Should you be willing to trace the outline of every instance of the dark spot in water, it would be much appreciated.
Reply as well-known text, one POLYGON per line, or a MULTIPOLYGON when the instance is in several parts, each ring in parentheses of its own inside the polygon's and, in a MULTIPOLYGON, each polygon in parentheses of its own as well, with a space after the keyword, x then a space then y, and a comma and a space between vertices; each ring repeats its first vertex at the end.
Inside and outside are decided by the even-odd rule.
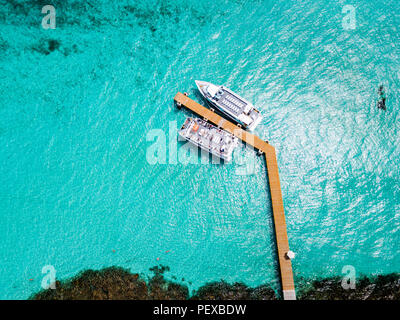
POLYGON ((130 13, 134 13, 135 11, 135 7, 134 7, 130 5, 126 5, 125 7, 124 5, 124 10, 128 11, 130 13))
POLYGON ((59 41, 57 40, 51 39, 49 40, 42 40, 36 45, 32 47, 32 50, 40 53, 46 55, 48 55, 53 52, 59 49, 61 45, 59 41))
POLYGON ((62 113, 63 109, 62 107, 56 107, 54 114, 57 116, 58 116, 62 113))
POLYGON ((74 43, 71 47, 67 47, 63 46, 59 40, 51 39, 49 40, 41 40, 35 45, 31 47, 32 51, 35 51, 44 55, 48 55, 56 51, 60 51, 64 56, 68 56, 72 53, 78 53, 80 52, 78 46, 74 43))
POLYGON ((59 5, 59 2, 61 1, 38 0, 34 0, 32 1, 28 1, 28 3, 30 3, 32 5, 36 4, 37 5, 41 7, 45 6, 46 5, 51 5, 55 6, 59 5))
POLYGON ((52 52, 56 50, 57 48, 58 50, 60 46, 60 42, 56 40, 48 40, 48 48, 50 52, 52 52))
POLYGON ((95 16, 91 15, 89 16, 89 20, 90 20, 92 25, 96 27, 99 27, 101 25, 101 21, 98 20, 95 16))
POLYGON ((19 1, 12 0, 8 0, 7 3, 9 5, 12 7, 14 13, 25 15, 27 15, 29 11, 29 7, 18 2, 19 1))
POLYGON ((2 56, 10 47, 10 46, 4 39, 0 38, 0 56, 2 56))
POLYGON ((75 43, 71 48, 64 48, 63 52, 64 56, 68 56, 72 53, 78 53, 79 51, 78 47, 75 43))
POLYGON ((379 101, 378 99, 377 106, 378 108, 383 110, 386 111, 386 95, 385 90, 383 85, 380 85, 378 89, 379 101))
POLYGON ((154 275, 158 276, 159 275, 163 274, 167 271, 170 271, 170 268, 167 266, 162 265, 158 266, 155 266, 151 268, 149 268, 150 271, 154 273, 154 275))
POLYGON ((381 99, 383 100, 378 101, 377 106, 378 108, 383 110, 386 111, 386 99, 381 99))
POLYGON ((172 16, 173 12, 173 9, 169 6, 163 3, 162 3, 160 7, 159 12, 161 16, 169 17, 172 16))

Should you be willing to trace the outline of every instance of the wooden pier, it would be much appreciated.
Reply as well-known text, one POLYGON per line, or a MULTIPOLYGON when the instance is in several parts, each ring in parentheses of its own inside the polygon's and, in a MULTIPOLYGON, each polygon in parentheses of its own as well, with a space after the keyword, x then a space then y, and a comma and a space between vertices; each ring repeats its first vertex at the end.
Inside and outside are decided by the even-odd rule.
POLYGON ((282 195, 280 184, 279 174, 275 148, 268 143, 257 136, 240 128, 236 125, 220 116, 209 109, 199 104, 182 93, 178 92, 174 98, 175 102, 180 106, 184 106, 208 121, 225 130, 233 134, 247 144, 252 146, 259 152, 263 153, 267 167, 269 184, 272 204, 274 224, 277 247, 279 261, 281 282, 284 300, 295 300, 296 298, 291 261, 285 256, 289 250, 289 246, 285 218, 282 195))

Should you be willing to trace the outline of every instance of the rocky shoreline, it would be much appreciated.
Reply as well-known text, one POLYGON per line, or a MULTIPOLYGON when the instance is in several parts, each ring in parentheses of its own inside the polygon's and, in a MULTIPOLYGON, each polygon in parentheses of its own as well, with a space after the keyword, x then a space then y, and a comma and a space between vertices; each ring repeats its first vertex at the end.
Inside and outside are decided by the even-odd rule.
POLYGON ((298 295, 300 299, 307 300, 400 300, 400 273, 390 273, 392 274, 374 276, 370 277, 364 276, 357 278, 355 289, 344 290, 342 287, 342 279, 339 277, 334 277, 315 280, 311 282, 302 282, 303 286, 298 289, 298 295))
MULTIPOLYGON (((190 294, 187 286, 173 281, 166 280, 163 273, 170 268, 163 266, 157 266, 150 269, 154 274, 150 279, 146 280, 138 274, 119 267, 112 267, 99 270, 87 270, 70 279, 56 282, 56 289, 42 290, 28 298, 34 300, 185 300, 189 299, 194 300, 275 300, 279 298, 274 290, 266 284, 253 288, 249 287, 242 283, 229 284, 223 281, 208 283, 190 294)), ((363 277, 357 280, 356 290, 344 290, 341 285, 341 279, 337 277, 316 280, 311 282, 303 281, 298 291, 298 299, 309 300, 400 300, 400 274, 390 274, 371 278, 363 277)))

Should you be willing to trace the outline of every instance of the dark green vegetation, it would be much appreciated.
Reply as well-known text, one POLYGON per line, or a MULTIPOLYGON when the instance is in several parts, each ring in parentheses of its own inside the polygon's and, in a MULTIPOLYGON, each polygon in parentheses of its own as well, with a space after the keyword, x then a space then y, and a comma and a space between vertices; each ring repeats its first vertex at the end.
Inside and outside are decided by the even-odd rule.
POLYGON ((157 300, 162 299, 171 300, 200 299, 217 300, 226 299, 224 300, 276 299, 274 291, 270 288, 266 286, 262 286, 255 288, 250 288, 241 283, 230 284, 223 282, 210 283, 202 287, 190 297, 188 287, 185 285, 166 280, 162 274, 169 268, 164 266, 149 269, 155 273, 147 282, 137 274, 133 274, 125 269, 117 267, 111 267, 97 271, 89 270, 83 272, 71 279, 61 282, 57 281, 55 290, 43 290, 31 297, 31 299, 42 300, 107 300, 111 299, 118 300, 122 299, 147 300, 157 300))
POLYGON ((56 289, 43 290, 30 298, 32 299, 45 300, 119 300, 123 299, 134 300, 151 300, 155 299, 182 300, 188 298, 188 287, 175 283, 166 281, 163 276, 163 272, 167 269, 164 267, 153 267, 154 276, 146 282, 137 274, 133 274, 125 269, 117 267, 110 267, 98 271, 88 270, 84 271, 73 278, 64 282, 56 281, 56 289))
MULTIPOLYGON (((223 281, 210 283, 201 287, 190 296, 188 287, 186 285, 166 280, 163 274, 169 268, 162 266, 149 269, 155 274, 146 281, 138 274, 134 274, 125 269, 117 267, 106 268, 98 271, 88 270, 81 273, 71 279, 61 282, 57 281, 55 290, 43 290, 31 297, 31 299, 44 300, 135 300, 157 300, 161 299, 172 300, 183 300, 187 299, 200 300, 276 300, 277 296, 269 286, 263 285, 256 288, 249 287, 241 283, 229 284, 223 281)), ((299 289, 298 298, 306 300, 346 300, 350 299, 359 300, 400 300, 400 274, 395 274, 384 275, 371 278, 364 277, 358 280, 356 290, 344 290, 341 286, 341 278, 331 278, 314 281, 299 289)))
POLYGON ((381 275, 369 278, 364 276, 358 279, 357 280, 355 289, 344 290, 341 285, 342 279, 338 277, 317 280, 313 282, 305 288, 299 290, 299 298, 306 300, 400 300, 400 274, 391 273, 393 274, 381 275))

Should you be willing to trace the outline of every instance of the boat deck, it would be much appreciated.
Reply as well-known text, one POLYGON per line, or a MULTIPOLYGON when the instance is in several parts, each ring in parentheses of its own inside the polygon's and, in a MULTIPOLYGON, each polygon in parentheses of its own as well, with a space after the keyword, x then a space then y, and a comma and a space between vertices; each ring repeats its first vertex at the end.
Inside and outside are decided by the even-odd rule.
POLYGON ((232 153, 238 143, 238 138, 223 130, 199 118, 187 118, 179 133, 180 136, 212 154, 225 160, 226 161, 231 161, 232 153))
POLYGON ((283 203, 278 167, 275 148, 257 136, 240 128, 236 125, 230 122, 181 93, 179 91, 174 98, 175 102, 180 104, 212 123, 233 134, 247 144, 253 147, 264 154, 265 161, 267 166, 269 185, 271 197, 275 232, 277 247, 283 296, 284 300, 295 300, 296 298, 292 267, 290 259, 286 258, 286 254, 289 250, 287 231, 283 203))
POLYGON ((242 114, 247 103, 241 100, 232 94, 228 91, 223 89, 223 93, 220 98, 218 102, 220 103, 237 117, 238 115, 242 114))

